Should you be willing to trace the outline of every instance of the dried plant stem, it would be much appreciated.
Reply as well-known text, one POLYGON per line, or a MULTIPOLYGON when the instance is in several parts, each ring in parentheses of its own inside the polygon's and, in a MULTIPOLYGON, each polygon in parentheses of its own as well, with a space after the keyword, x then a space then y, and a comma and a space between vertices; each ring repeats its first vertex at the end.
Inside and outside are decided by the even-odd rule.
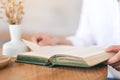
POLYGON ((6 18, 7 18, 7 22, 10 24, 21 24, 23 17, 24 13, 23 0, 0 0, 0 5, 3 5, 1 6, 0 7, 2 11, 0 11, 0 14, 5 14, 6 18))

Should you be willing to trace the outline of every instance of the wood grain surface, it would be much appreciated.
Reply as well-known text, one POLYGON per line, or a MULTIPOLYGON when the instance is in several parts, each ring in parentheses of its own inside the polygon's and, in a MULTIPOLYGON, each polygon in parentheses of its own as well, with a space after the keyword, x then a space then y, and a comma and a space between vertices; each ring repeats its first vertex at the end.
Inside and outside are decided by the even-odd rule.
POLYGON ((0 70, 0 80, 106 80, 107 72, 107 67, 105 66, 99 66, 91 68, 78 68, 62 67, 57 67, 51 68, 44 66, 29 64, 21 63, 17 63, 16 64, 15 59, 12 59, 10 64, 6 67, 0 70))

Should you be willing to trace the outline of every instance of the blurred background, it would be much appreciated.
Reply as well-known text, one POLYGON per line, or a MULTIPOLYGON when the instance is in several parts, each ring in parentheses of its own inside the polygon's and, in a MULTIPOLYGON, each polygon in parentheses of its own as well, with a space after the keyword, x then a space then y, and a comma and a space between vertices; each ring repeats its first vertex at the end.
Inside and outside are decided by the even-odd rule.
MULTIPOLYGON (((21 27, 22 25, 22 30, 24 33, 33 34, 34 34, 38 32, 42 32, 54 35, 63 36, 68 36, 74 34, 78 26, 80 15, 82 3, 82 0, 24 0, 25 15, 24 16, 23 21, 21 27)), ((9 37, 8 33, 9 29, 8 25, 5 20, 0 20, 0 45, 2 45, 5 41, 9 39, 9 37)))

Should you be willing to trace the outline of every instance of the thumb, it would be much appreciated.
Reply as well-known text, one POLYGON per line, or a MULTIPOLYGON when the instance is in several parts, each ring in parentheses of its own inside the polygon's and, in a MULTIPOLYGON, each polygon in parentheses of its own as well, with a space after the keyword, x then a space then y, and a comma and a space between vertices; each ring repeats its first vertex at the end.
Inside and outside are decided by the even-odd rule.
POLYGON ((110 59, 107 61, 107 64, 113 64, 119 61, 120 61, 120 51, 110 59))

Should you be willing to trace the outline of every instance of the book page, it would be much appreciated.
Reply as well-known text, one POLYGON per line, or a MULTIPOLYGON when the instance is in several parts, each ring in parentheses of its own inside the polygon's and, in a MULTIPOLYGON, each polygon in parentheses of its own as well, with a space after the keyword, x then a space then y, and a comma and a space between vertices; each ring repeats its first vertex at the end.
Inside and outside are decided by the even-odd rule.
POLYGON ((106 53, 103 51, 107 48, 103 47, 95 46, 91 46, 91 47, 77 48, 73 50, 71 50, 67 53, 65 54, 68 55, 80 57, 84 57, 82 58, 91 56, 96 55, 102 53, 106 53))
POLYGON ((50 47, 47 46, 45 47, 41 47, 38 52, 41 56, 50 57, 54 55, 60 54, 73 56, 80 57, 84 57, 82 58, 91 56, 96 55, 102 53, 103 53, 105 48, 96 46, 88 47, 81 47, 77 48, 79 47, 75 47, 61 46, 48 46, 50 47))
POLYGON ((80 47, 66 46, 38 46, 37 44, 24 40, 24 41, 27 45, 29 47, 33 50, 34 50, 35 54, 31 54, 31 55, 42 56, 48 58, 52 56, 57 54, 61 54, 73 56, 80 57, 86 57, 98 54, 104 52, 104 49, 106 48, 102 47, 95 46, 89 47, 80 47))
POLYGON ((39 56, 48 58, 54 55, 61 54, 66 54, 73 50, 73 49, 77 49, 76 48, 68 46, 42 46, 44 47, 39 47, 39 50, 35 51, 27 52, 27 54, 25 53, 21 53, 21 54, 35 56, 39 56))

